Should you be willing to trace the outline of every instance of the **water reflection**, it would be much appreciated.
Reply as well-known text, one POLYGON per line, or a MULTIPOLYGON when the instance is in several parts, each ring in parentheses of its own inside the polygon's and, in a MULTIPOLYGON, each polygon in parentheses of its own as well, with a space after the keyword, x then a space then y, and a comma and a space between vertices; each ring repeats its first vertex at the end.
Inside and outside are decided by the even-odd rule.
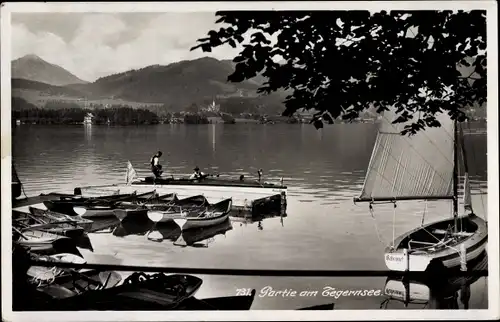
MULTIPOLYGON (((380 307, 384 309, 395 309, 404 306, 405 308, 428 309, 469 309, 470 305, 471 291, 471 286, 475 283, 481 283, 480 279, 486 279, 486 277, 473 276, 459 277, 451 277, 443 279, 434 278, 433 280, 417 279, 406 280, 402 277, 397 277, 389 276, 386 281, 384 288, 384 292, 386 299, 382 302, 380 307)), ((469 270, 486 270, 488 257, 485 251, 470 265, 469 270)))
POLYGON ((238 223, 242 226, 246 226, 250 225, 253 226, 257 222, 257 230, 264 230, 264 225, 263 223, 266 219, 277 218, 279 217, 281 226, 284 227, 284 220, 287 216, 287 214, 275 213, 267 213, 256 214, 252 215, 238 214, 238 216, 234 216, 234 211, 231 219, 233 223, 238 223))
POLYGON ((183 231, 174 223, 165 223, 161 225, 156 225, 150 221, 146 223, 140 223, 127 221, 123 221, 114 228, 113 235, 119 237, 124 237, 130 235, 145 235, 150 241, 155 242, 171 241, 176 246, 202 247, 203 248, 214 242, 214 237, 218 235, 224 235, 225 237, 226 232, 232 230, 232 224, 229 218, 225 221, 217 225, 196 229, 192 229, 183 231))

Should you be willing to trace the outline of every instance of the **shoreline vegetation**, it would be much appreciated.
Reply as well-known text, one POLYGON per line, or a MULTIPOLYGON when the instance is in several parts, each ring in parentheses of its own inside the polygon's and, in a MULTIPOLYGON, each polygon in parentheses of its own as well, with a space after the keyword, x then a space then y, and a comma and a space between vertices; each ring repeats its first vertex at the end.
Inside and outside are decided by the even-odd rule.
MULTIPOLYGON (((272 115, 245 113, 234 114, 225 112, 202 109, 196 109, 192 106, 186 111, 171 112, 154 106, 147 106, 136 108, 126 105, 94 105, 90 107, 83 107, 74 103, 55 101, 49 101, 42 108, 28 102, 21 98, 12 97, 12 114, 11 119, 13 124, 40 124, 63 125, 91 124, 100 125, 144 125, 167 124, 215 124, 219 123, 226 124, 251 123, 258 124, 307 124, 311 122, 312 114, 301 114, 290 116, 272 115)), ((352 122, 354 123, 374 123, 377 118, 373 115, 365 115, 352 122)), ((471 121, 485 121, 487 117, 478 115, 470 115, 471 121)), ((334 123, 346 123, 341 120, 335 120, 334 123)))

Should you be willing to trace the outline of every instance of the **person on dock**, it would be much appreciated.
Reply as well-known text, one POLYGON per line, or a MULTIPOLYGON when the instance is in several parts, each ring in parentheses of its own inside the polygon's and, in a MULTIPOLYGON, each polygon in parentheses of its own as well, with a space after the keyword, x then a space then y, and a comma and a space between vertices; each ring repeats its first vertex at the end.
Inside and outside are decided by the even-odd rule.
POLYGON ((159 159, 162 155, 162 153, 163 152, 159 151, 151 158, 151 166, 152 171, 155 176, 155 178, 159 178, 161 175, 163 173, 161 164, 159 163, 159 159))
POLYGON ((205 173, 201 172, 198 166, 197 165, 194 169, 194 172, 190 177, 191 180, 199 180, 204 178, 208 176, 205 173))

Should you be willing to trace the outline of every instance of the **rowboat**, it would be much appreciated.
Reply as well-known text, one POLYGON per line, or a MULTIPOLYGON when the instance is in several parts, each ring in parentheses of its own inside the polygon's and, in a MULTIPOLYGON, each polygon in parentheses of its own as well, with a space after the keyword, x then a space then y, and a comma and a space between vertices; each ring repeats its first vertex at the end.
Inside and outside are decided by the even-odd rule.
POLYGON ((178 274, 170 275, 161 274, 147 275, 143 273, 135 273, 124 280, 123 284, 113 287, 100 290, 91 290, 63 298, 54 299, 45 310, 67 311, 98 310, 125 311, 134 310, 173 310, 179 307, 182 302, 194 296, 201 286, 203 281, 195 276, 178 274))
MULTIPOLYGON (((32 266, 28 269, 27 274, 28 278, 32 283, 36 283, 40 286, 43 284, 50 284, 55 280, 57 276, 61 275, 65 270, 60 268, 53 267, 39 266, 32 266)), ((35 256, 36 259, 41 261, 56 262, 72 263, 79 264, 85 264, 86 260, 80 256, 74 254, 68 253, 61 253, 57 254, 48 256, 35 256)))
POLYGON ((438 113, 436 117, 441 126, 427 128, 410 137, 399 134, 407 124, 403 123, 391 124, 396 118, 394 108, 384 112, 361 194, 354 202, 367 202, 373 218, 374 205, 384 203, 393 204, 393 243, 386 247, 384 257, 386 266, 393 271, 425 271, 432 260, 440 260, 447 268, 461 266, 466 269, 467 263, 481 254, 486 246, 488 234, 486 221, 475 214, 472 207, 468 168, 463 133, 459 124, 444 113, 438 113), (432 223, 424 224, 425 209, 421 225, 395 238, 396 203, 411 200, 432 201, 448 200, 452 202, 452 219, 447 218, 432 223), (459 154, 462 154, 464 172, 463 195, 464 215, 459 215, 459 154))
POLYGON ((48 210, 44 210, 30 206, 29 211, 32 215, 41 220, 46 222, 53 223, 57 223, 75 227, 79 227, 83 228, 87 232, 92 231, 93 221, 83 218, 79 216, 70 216, 48 210))
POLYGON ((21 232, 16 228, 12 226, 13 234, 13 243, 19 244, 20 246, 28 248, 33 253, 43 255, 52 255, 56 254, 67 253, 79 256, 82 256, 77 247, 75 241, 68 237, 55 235, 55 234, 34 230, 21 232))
POLYGON ((183 207, 183 209, 194 209, 206 206, 209 204, 206 198, 202 195, 198 195, 180 199, 174 194, 168 194, 163 198, 159 198, 146 203, 141 204, 124 202, 119 203, 113 212, 116 217, 122 222, 127 219, 128 220, 140 221, 149 220, 147 214, 149 210, 162 210, 166 211, 173 206, 183 207))
POLYGON ((127 194, 122 194, 110 195, 95 197, 86 198, 75 196, 66 197, 61 195, 60 200, 51 200, 43 201, 44 206, 49 210, 55 212, 72 216, 79 215, 73 211, 73 207, 79 205, 90 204, 95 203, 99 204, 103 203, 106 204, 118 201, 124 200, 128 200, 132 198, 137 194, 134 193, 127 194))
POLYGON ((51 200, 42 202, 49 210, 72 216, 78 215, 84 218, 107 217, 113 216, 113 211, 115 208, 116 203, 124 201, 139 200, 147 200, 156 196, 157 196, 155 191, 145 192, 147 193, 138 194, 134 193, 126 195, 100 197, 94 198, 74 198, 59 200, 51 200))
POLYGON ((173 221, 183 230, 213 226, 222 223, 228 218, 231 207, 232 199, 230 198, 209 206, 205 210, 199 211, 185 211, 180 207, 172 207, 172 209, 167 211, 160 211, 152 210, 148 211, 148 216, 150 220, 156 223, 173 221))
POLYGON ((38 231, 41 233, 48 233, 60 236, 65 236, 73 239, 78 247, 94 251, 89 237, 83 228, 75 225, 70 222, 51 222, 47 223, 29 214, 16 211, 13 211, 12 219, 13 225, 22 233, 29 231, 38 231))

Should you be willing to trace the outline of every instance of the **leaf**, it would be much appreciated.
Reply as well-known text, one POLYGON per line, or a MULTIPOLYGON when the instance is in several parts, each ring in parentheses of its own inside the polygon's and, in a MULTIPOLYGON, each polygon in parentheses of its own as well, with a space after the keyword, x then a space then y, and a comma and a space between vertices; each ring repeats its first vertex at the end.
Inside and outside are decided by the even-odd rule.
POLYGON ((211 46, 208 44, 202 44, 201 47, 204 53, 205 52, 211 52, 212 50, 211 51, 211 46))
POLYGON ((236 44, 234 40, 233 39, 229 39, 228 42, 229 43, 231 47, 236 48, 236 44))

